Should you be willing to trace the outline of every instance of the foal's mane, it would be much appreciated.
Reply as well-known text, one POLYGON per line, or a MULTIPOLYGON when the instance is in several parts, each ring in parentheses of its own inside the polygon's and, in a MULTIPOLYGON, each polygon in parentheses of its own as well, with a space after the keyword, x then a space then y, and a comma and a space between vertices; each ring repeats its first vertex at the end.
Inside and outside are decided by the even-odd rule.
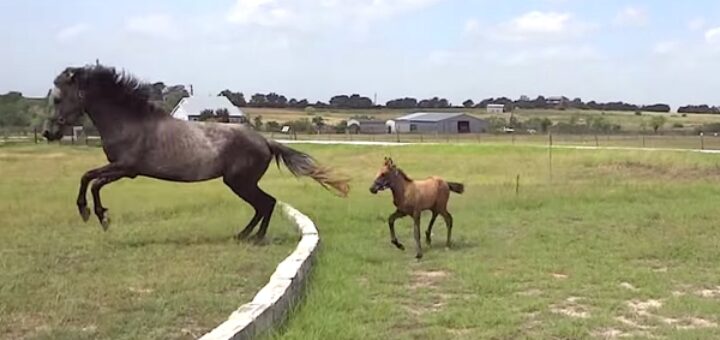
POLYGON ((110 99, 114 104, 129 108, 128 114, 137 117, 159 116, 168 115, 166 111, 157 106, 150 101, 151 95, 151 85, 141 81, 131 74, 124 71, 118 72, 114 68, 97 65, 87 66, 79 70, 80 88, 86 92, 103 98, 110 99))
POLYGON ((408 177, 408 175, 401 169, 396 167, 396 169, 398 173, 404 180, 408 181, 412 181, 412 179, 408 177))

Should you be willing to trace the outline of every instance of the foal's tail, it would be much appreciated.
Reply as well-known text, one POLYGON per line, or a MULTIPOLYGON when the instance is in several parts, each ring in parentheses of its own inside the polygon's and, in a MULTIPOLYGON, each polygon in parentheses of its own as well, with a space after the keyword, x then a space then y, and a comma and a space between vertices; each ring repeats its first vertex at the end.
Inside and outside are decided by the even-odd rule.
POLYGON ((448 185, 450 190, 453 192, 460 194, 464 193, 464 184, 455 182, 447 182, 448 185))
POLYGON ((279 167, 280 159, 294 176, 307 176, 312 178, 329 191, 329 187, 333 188, 339 196, 344 197, 348 195, 350 188, 348 183, 350 179, 336 177, 331 174, 331 169, 320 165, 309 155, 291 148, 275 141, 267 140, 272 154, 275 158, 279 167))

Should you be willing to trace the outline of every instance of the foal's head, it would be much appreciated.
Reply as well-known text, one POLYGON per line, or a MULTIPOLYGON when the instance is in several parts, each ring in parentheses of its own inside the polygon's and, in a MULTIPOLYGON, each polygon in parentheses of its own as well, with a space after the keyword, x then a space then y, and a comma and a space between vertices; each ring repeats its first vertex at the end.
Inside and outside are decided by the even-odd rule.
POLYGON ((399 170, 393 162, 391 158, 385 156, 384 164, 380 169, 371 187, 370 188, 370 192, 373 194, 391 187, 393 179, 400 175, 402 175, 401 170, 399 170))
POLYGON ((79 85, 80 72, 84 71, 80 68, 67 68, 54 79, 54 87, 49 97, 50 103, 53 108, 53 112, 46 121, 44 127, 43 136, 50 141, 62 138, 62 128, 73 125, 78 122, 84 111, 84 94, 79 85))

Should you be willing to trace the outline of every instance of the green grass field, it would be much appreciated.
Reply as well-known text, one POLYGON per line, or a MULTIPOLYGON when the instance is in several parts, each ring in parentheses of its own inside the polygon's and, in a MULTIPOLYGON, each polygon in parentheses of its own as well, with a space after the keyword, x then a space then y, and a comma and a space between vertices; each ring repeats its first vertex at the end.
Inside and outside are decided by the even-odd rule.
MULTIPOLYGON (((720 235, 716 219, 720 157, 676 152, 558 150, 554 152, 553 179, 550 183, 547 150, 509 146, 303 147, 323 159, 330 159, 355 178, 354 191, 348 201, 288 193, 288 200, 310 215, 320 227, 324 243, 305 302, 275 339, 391 339, 580 338, 629 335, 680 338, 714 338, 720 336, 718 327, 720 311, 720 274, 717 270, 720 235), (450 210, 455 214, 454 248, 448 251, 443 248, 444 224, 435 225, 434 235, 437 245, 427 250, 422 261, 416 262, 412 251, 400 252, 390 245, 385 219, 392 210, 390 194, 369 195, 368 188, 384 156, 389 155, 413 177, 438 175, 467 184, 466 195, 451 197, 450 210), (520 175, 519 196, 515 195, 515 178, 520 175)), ((412 246, 410 220, 403 220, 398 226, 400 241, 412 246)))
MULTIPOLYGON (((598 338, 627 335, 636 337, 713 338, 720 336, 720 273, 717 269, 720 239, 715 202, 720 195, 720 156, 679 152, 553 150, 552 179, 546 149, 516 145, 481 144, 378 147, 294 145, 353 177, 351 197, 343 200, 326 193, 310 180, 297 180, 272 168, 262 183, 268 190, 305 213, 317 223, 323 241, 306 296, 286 325, 269 338, 294 339, 598 338), (393 210, 389 192, 373 196, 367 191, 384 156, 390 156, 413 178, 435 175, 466 183, 466 194, 451 196, 449 208, 455 217, 454 248, 444 249, 445 225, 439 220, 434 229, 434 246, 426 249, 421 262, 414 260, 410 219, 397 221, 398 238, 410 249, 404 253, 391 246, 385 219, 393 210), (520 178, 519 195, 515 193, 517 174, 520 178)), ((229 235, 248 217, 249 208, 237 200, 218 182, 184 185, 142 179, 121 182, 105 189, 105 200, 115 224, 104 234, 96 223, 80 224, 74 204, 77 181, 83 169, 102 163, 102 153, 96 148, 14 146, 0 148, 0 195, 4 229, 0 237, 0 329, 4 337, 69 338, 160 338, 191 337, 223 320, 239 304, 247 301, 298 239, 287 222, 277 216, 268 234, 274 241, 264 248, 234 244, 229 235)))
MULTIPOLYGON (((194 339, 226 319, 235 308, 249 301, 270 276, 278 263, 294 249, 298 236, 293 226, 277 213, 269 229, 270 245, 259 247, 233 241, 232 234, 251 218, 251 209, 236 197, 219 181, 197 184, 177 184, 146 179, 124 180, 105 187, 103 203, 109 208, 113 224, 105 234, 94 217, 86 224, 80 219, 74 204, 80 177, 85 170, 104 164, 104 156, 99 148, 49 146, 0 146, 0 339, 194 339)), ((279 192, 280 188, 269 184, 272 191, 279 192)))

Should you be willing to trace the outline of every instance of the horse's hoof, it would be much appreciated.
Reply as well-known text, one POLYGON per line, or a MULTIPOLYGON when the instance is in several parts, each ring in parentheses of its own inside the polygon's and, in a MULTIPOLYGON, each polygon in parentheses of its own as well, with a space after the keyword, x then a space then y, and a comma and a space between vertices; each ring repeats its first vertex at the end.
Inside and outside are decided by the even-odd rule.
POLYGON ((431 244, 431 238, 427 237, 429 238, 426 238, 426 243, 429 247, 431 244))
POLYGON ((424 254, 419 253, 417 254, 416 254, 415 258, 418 260, 422 259, 423 255, 424 254))
POLYGON ((91 213, 87 206, 78 206, 79 212, 81 217, 84 222, 86 222, 88 221, 91 214, 91 213))
POLYGON ((405 248, 402 244, 397 241, 391 241, 391 243, 397 247, 399 249, 403 251, 405 250, 405 248))
POLYGON ((249 239, 249 241, 250 241, 255 245, 257 246, 261 246, 267 244, 266 239, 263 237, 261 237, 256 235, 249 239))
POLYGON ((100 222, 103 229, 103 231, 107 231, 109 229, 111 221, 108 213, 105 211, 100 219, 100 222))

